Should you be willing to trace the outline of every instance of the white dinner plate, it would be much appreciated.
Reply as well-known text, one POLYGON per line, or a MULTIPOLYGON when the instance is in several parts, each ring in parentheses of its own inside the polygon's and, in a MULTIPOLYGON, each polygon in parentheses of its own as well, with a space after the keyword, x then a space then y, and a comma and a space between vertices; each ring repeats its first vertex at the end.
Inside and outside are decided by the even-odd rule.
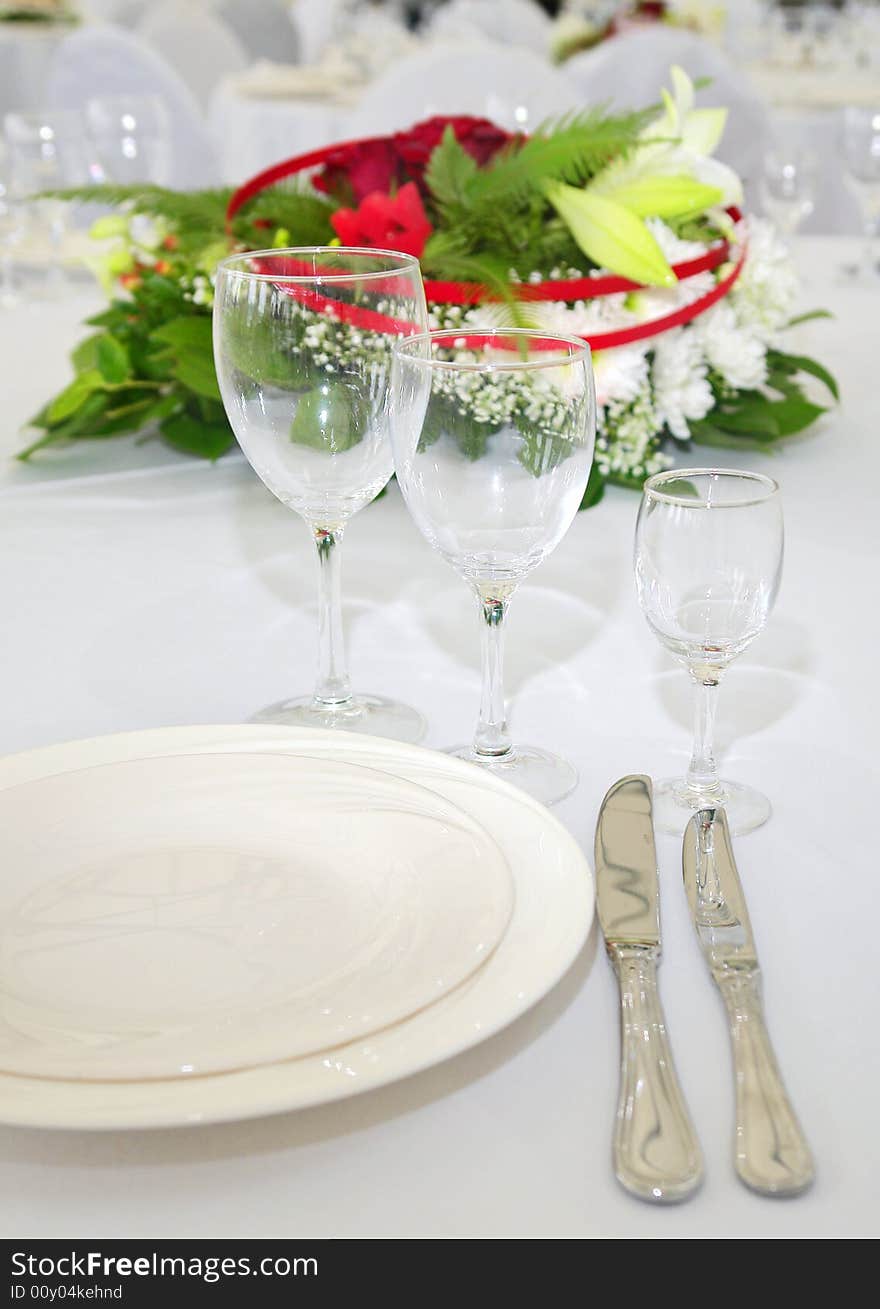
POLYGON ((499 848, 474 820, 433 791, 382 771, 329 758, 237 752, 134 759, 57 774, 0 791, 0 828, 6 876, 0 876, 0 1071, 34 1076, 107 1080, 196 1076, 298 1057, 348 1042, 404 1018, 450 991, 489 957, 507 926, 513 902, 511 875, 499 848))
POLYGON ((261 755, 358 765, 430 790, 495 840, 514 881, 513 910, 506 930, 485 964, 439 999, 398 1022, 335 1047, 269 1063, 199 1076, 125 1081, 81 1081, 0 1073, 0 1121, 43 1127, 90 1128, 152 1127, 245 1118, 335 1100, 409 1075, 460 1052, 493 1034, 528 1009, 559 980, 584 944, 592 920, 593 882, 582 850, 559 822, 542 806, 512 786, 449 756, 376 738, 315 730, 250 726, 175 728, 105 737, 46 748, 0 759, 0 801, 8 789, 84 769, 161 757, 261 755))

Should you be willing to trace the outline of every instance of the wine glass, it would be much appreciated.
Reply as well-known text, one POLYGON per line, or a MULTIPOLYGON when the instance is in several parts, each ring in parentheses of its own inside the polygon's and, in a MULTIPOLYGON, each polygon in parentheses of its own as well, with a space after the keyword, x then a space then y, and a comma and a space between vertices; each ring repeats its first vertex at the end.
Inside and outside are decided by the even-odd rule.
POLYGON ((786 237, 791 240, 801 224, 814 211, 817 186, 817 159, 811 151, 779 144, 764 155, 760 186, 761 201, 764 211, 786 237))
POLYGON ((376 695, 353 695, 344 653, 340 588, 340 547, 348 520, 382 491, 393 471, 386 402, 393 343, 398 337, 425 331, 427 311, 418 261, 409 255, 379 250, 340 247, 258 251, 229 257, 218 266, 214 306, 214 349, 217 373, 227 415, 246 457, 269 490, 307 522, 317 550, 319 581, 318 674, 314 694, 276 704, 256 715, 257 721, 361 731, 408 741, 420 739, 425 723, 417 711, 376 695))
POLYGON ((873 108, 850 106, 843 111, 843 153, 846 178, 861 208, 865 239, 861 264, 849 267, 846 271, 865 280, 877 278, 878 268, 876 239, 880 222, 880 104, 873 108))
POLYGON ((171 148, 171 120, 164 101, 158 96, 97 96, 89 100, 86 107, 86 118, 103 180, 126 185, 143 181, 165 186, 169 181, 171 148))
POLYGON ((5 133, 10 159, 11 194, 19 208, 27 235, 33 237, 48 256, 44 289, 49 294, 61 294, 67 285, 63 265, 69 205, 64 201, 41 193, 82 186, 90 180, 90 164, 83 123, 79 113, 65 111, 10 112, 4 118, 5 133))
POLYGON ((432 332, 398 341, 392 370, 391 433, 397 479, 413 519, 426 539, 471 586, 480 607, 484 687, 474 744, 452 752, 514 782, 547 804, 562 798, 576 786, 577 774, 571 763, 536 747, 514 746, 508 731, 503 698, 503 624, 515 587, 559 544, 581 504, 591 468, 595 430, 595 398, 589 346, 582 340, 521 329, 487 331, 457 329, 432 332))
POLYGON ((662 830, 680 835, 694 810, 724 806, 732 832, 744 833, 762 824, 770 814, 769 801, 759 792, 740 783, 719 780, 713 749, 713 729, 718 686, 727 667, 764 628, 778 591, 783 558, 783 519, 778 484, 763 474, 723 469, 690 469, 665 471, 646 480, 637 522, 634 559, 638 599, 651 630, 687 669, 695 689, 695 719, 693 753, 685 779, 662 781, 654 786, 654 818, 662 830))

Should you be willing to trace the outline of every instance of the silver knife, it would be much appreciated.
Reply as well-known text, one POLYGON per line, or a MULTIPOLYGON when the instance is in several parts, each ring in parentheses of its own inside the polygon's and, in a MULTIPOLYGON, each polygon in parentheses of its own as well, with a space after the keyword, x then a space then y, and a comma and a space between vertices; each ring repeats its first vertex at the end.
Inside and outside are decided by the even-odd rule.
POLYGON ((703 1171, 701 1150, 676 1076, 657 988, 656 969, 660 954, 659 892, 652 818, 652 786, 648 776, 628 776, 615 783, 604 798, 598 820, 595 843, 598 912, 608 954, 619 981, 621 1006, 621 1062, 619 1095, 613 1146, 614 1173, 626 1190, 643 1199, 658 1202, 682 1201, 699 1187, 703 1171))
POLYGON ((733 853, 727 818, 722 808, 697 811, 686 827, 683 848, 683 871, 685 888, 702 950, 725 1003, 730 1025, 736 1084, 735 1168, 741 1180, 754 1191, 771 1196, 790 1196, 805 1191, 815 1177, 811 1153, 784 1086, 765 1023, 761 991, 761 977, 751 925, 733 853))

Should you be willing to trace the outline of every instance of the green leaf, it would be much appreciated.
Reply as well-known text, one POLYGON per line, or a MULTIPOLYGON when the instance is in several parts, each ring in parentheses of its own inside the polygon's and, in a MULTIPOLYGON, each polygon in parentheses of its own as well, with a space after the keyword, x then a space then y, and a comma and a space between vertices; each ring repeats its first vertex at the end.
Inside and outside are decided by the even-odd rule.
POLYGON ((726 431, 743 433, 757 438, 764 437, 775 438, 780 434, 777 421, 773 412, 773 404, 768 401, 742 405, 736 409, 729 410, 725 409, 717 410, 712 414, 712 423, 726 431))
POLYGON ((290 430, 290 440, 294 443, 333 453, 345 452, 360 442, 366 430, 368 416, 365 411, 365 402, 360 391, 341 381, 327 380, 299 397, 290 430))
POLYGON ((579 509, 583 510, 594 506, 603 498, 605 489, 605 481, 594 462, 591 468, 587 485, 579 509))
POLYGON ((89 369, 77 375, 71 383, 59 393, 51 403, 46 414, 46 419, 50 426, 62 422, 76 412, 83 404, 92 392, 101 388, 103 381, 101 374, 95 369, 89 369))
POLYGON ((212 352, 212 320, 209 314, 194 314, 174 318, 153 331, 150 338, 169 345, 177 349, 194 349, 212 352))
POLYGON ((824 309, 818 309, 803 313, 790 319, 787 325, 789 327, 795 326, 810 321, 821 319, 834 319, 834 313, 824 309))
POLYGON ((638 135, 654 111, 648 110, 609 116, 604 106, 543 124, 525 141, 517 140, 497 155, 488 167, 478 171, 469 188, 469 201, 484 208, 507 204, 539 192, 546 181, 555 180, 577 184, 585 181, 611 159, 623 154, 636 142, 638 135))
POLYGON ((838 383, 830 371, 817 361, 807 356, 795 355, 780 351, 773 350, 768 352, 768 364, 771 368, 778 367, 789 373, 803 372, 811 375, 820 380, 835 399, 839 401, 840 397, 838 383))
POLYGON ((689 421, 689 427, 692 439, 695 443, 711 447, 748 450, 761 450, 766 449, 767 440, 753 440, 743 435, 724 431, 715 424, 706 419, 689 421))
POLYGON ((219 401, 222 400, 212 355, 186 354, 176 360, 172 371, 174 377, 189 389, 202 396, 219 401))
POLYGON ((720 189, 701 183, 687 175, 652 175, 623 181, 616 185, 612 179, 607 183, 598 180, 590 186, 590 195, 602 195, 616 202, 642 218, 654 216, 663 219, 701 213, 722 200, 723 194, 720 189))
POLYGON ((18 453, 16 458, 22 462, 26 461, 38 450, 54 444, 62 444, 72 439, 82 436, 89 437, 107 405, 107 393, 100 391, 93 391, 67 420, 52 427, 40 438, 18 453))
POLYGON ((203 423, 186 413, 179 413, 165 419, 160 423, 160 430, 165 441, 179 451, 212 460, 218 459, 234 445, 234 436, 228 424, 203 423))
POLYGON ((97 338, 95 351, 97 367, 105 382, 114 385, 120 384, 130 376, 130 362, 128 353, 124 346, 114 337, 108 334, 102 334, 97 338))
POLYGON ((622 206, 604 197, 558 183, 545 184, 547 198, 568 226, 579 248, 598 265, 638 283, 659 286, 675 285, 676 278, 656 241, 642 220, 622 206))
POLYGON ((802 397, 791 396, 770 405, 778 427, 779 435, 783 437, 802 431, 828 410, 824 407, 813 403, 802 397))
POLYGON ((97 346, 104 333, 95 333, 85 338, 75 347, 70 356, 74 369, 78 373, 96 369, 98 365, 97 346))
POLYGON ((425 181, 434 199, 443 207, 465 202, 468 184, 478 171, 476 161, 458 142, 453 128, 450 123, 445 129, 441 141, 434 149, 429 159, 425 173, 425 181))

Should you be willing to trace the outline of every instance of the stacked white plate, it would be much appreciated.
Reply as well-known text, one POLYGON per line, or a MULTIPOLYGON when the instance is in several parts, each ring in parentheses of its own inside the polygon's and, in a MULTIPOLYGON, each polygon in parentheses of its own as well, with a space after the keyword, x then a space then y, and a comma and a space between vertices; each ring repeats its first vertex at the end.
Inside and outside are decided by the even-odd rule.
POLYGON ((567 969, 585 940, 592 918, 593 884, 581 849, 546 809, 508 785, 448 756, 375 738, 288 728, 240 726, 165 729, 77 742, 0 759, 0 1122, 82 1128, 139 1127, 231 1119, 315 1104, 373 1088, 451 1056, 497 1031, 541 997, 567 969))

